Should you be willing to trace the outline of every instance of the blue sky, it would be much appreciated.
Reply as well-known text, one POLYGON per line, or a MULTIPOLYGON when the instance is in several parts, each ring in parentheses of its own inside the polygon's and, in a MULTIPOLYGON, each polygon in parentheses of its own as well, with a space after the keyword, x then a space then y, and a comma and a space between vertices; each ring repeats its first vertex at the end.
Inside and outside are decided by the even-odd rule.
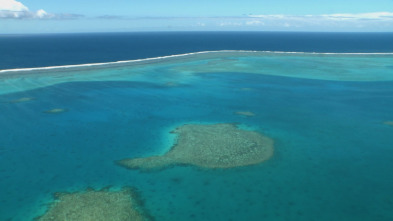
POLYGON ((111 32, 134 31, 231 31, 386 31, 393 31, 393 0, 300 0, 296 1, 286 0, 199 0, 148 0, 77 0, 0 0, 0 34, 23 33, 52 33, 75 32, 111 32))

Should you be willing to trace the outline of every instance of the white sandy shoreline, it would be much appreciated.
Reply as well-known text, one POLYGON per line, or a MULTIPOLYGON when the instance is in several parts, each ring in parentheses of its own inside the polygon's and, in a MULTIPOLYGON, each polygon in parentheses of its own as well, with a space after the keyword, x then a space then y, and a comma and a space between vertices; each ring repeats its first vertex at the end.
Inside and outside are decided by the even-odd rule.
POLYGON ((22 68, 8 69, 0 70, 0 74, 4 73, 13 72, 37 71, 42 70, 65 69, 83 67, 90 67, 97 66, 112 65, 129 63, 133 63, 149 61, 162 60, 171 58, 184 57, 194 55, 204 54, 219 53, 247 53, 280 54, 293 54, 316 55, 393 55, 393 52, 379 53, 330 53, 308 52, 295 52, 273 51, 261 51, 239 50, 219 50, 217 51, 204 51, 188 53, 172 55, 156 57, 139 59, 118 61, 110 62, 94 63, 82 64, 70 65, 50 66, 44 67, 26 68, 22 68))

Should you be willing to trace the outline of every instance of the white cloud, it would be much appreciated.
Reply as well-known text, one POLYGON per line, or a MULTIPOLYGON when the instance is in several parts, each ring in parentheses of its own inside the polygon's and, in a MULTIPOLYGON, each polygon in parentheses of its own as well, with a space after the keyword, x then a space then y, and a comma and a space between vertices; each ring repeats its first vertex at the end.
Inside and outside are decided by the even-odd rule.
POLYGON ((371 30, 388 30, 389 27, 393 27, 393 12, 371 12, 367 13, 350 13, 332 14, 310 15, 281 15, 283 14, 271 15, 266 14, 258 15, 249 15, 248 17, 249 21, 245 22, 245 25, 261 26, 278 27, 282 27, 284 31, 287 28, 294 28, 298 30, 340 30, 345 31, 350 30, 354 31, 371 30), (259 24, 256 22, 258 21, 262 22, 259 24))
POLYGON ((259 18, 263 18, 276 19, 280 19, 288 17, 288 15, 274 14, 276 15, 249 15, 249 17, 259 18))
POLYGON ((364 13, 352 14, 348 13, 340 14, 332 14, 322 15, 321 17, 334 20, 364 20, 362 19, 369 20, 393 20, 393 13, 391 12, 373 12, 371 13, 364 13))
POLYGON ((237 22, 231 21, 222 21, 224 22, 219 22, 218 25, 222 27, 227 26, 242 26, 245 25, 241 22, 239 22, 235 21, 237 22))
POLYGON ((17 19, 37 19, 52 18, 56 17, 55 15, 47 13, 42 9, 39 10, 35 12, 27 11, 20 11, 2 10, 0 12, 0 18, 17 19))
POLYGON ((28 8, 20 2, 13 0, 0 0, 0 11, 12 11, 16 12, 17 11, 28 11, 28 8))
POLYGON ((200 22, 199 22, 195 25, 201 27, 207 26, 206 25, 206 23, 200 22))
MULTIPOLYGON (((175 27, 196 27, 206 30, 216 30, 217 28, 221 30, 249 30, 288 31, 389 31, 393 30, 393 12, 372 12, 366 13, 350 14, 352 13, 334 14, 304 15, 272 14, 251 15, 237 16, 222 16, 200 17, 121 17, 122 20, 131 20, 145 27, 149 24, 153 24, 153 20, 157 20, 168 26, 175 27)), ((111 16, 107 17, 111 19, 118 17, 111 16)))
POLYGON ((36 16, 39 18, 43 18, 49 15, 48 14, 48 13, 42 9, 41 9, 36 12, 36 16))
POLYGON ((275 14, 271 15, 267 14, 257 15, 233 16, 203 17, 154 17, 132 18, 128 18, 143 23, 142 25, 147 24, 147 21, 155 19, 159 20, 164 23, 169 24, 173 27, 194 27, 196 23, 200 27, 213 30, 218 28, 221 30, 250 30, 287 31, 371 31, 389 31, 393 30, 393 12, 370 12, 372 13, 346 14, 331 14, 309 15, 295 15, 275 14))
POLYGON ((280 15, 282 14, 276 15, 251 15, 248 17, 256 18, 274 20, 305 20, 315 19, 338 20, 345 20, 349 21, 366 20, 379 20, 384 21, 389 20, 393 20, 393 12, 373 12, 369 13, 351 13, 333 14, 311 15, 280 15))
POLYGON ((247 21, 246 20, 245 25, 253 26, 264 25, 264 22, 263 22, 259 20, 250 20, 252 21, 247 21))
POLYGON ((35 12, 31 11, 22 3, 18 1, 14 0, 0 0, 0 19, 70 19, 79 17, 83 17, 81 15, 69 14, 55 14, 47 13, 45 10, 41 9, 35 12))

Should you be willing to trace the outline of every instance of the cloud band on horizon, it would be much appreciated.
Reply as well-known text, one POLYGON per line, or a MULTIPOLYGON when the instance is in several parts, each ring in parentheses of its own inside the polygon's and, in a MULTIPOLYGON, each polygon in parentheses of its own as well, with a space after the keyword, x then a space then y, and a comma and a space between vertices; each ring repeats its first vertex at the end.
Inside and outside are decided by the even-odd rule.
MULTIPOLYGON (((25 30, 33 30, 28 25, 28 21, 51 20, 54 22, 36 23, 34 32, 41 30, 48 32, 99 31, 126 31, 145 30, 149 31, 162 30, 190 30, 213 31, 227 30, 234 31, 346 31, 389 31, 393 30, 393 12, 340 13, 330 14, 299 15, 283 14, 253 14, 234 16, 190 16, 156 15, 148 14, 140 16, 132 16, 132 13, 123 15, 111 14, 93 15, 87 16, 76 14, 59 14, 49 13, 42 9, 36 11, 32 11, 22 3, 16 0, 0 0, 0 20, 9 20, 9 22, 3 22, 3 24, 8 25, 8 30, 16 30, 18 32, 25 30), (63 20, 70 20, 68 23, 63 20), (58 24, 57 19, 62 25, 58 24)), ((3 29, 2 32, 13 32, 3 29)))
POLYGON ((44 9, 40 9, 35 12, 30 11, 27 6, 20 2, 15 0, 0 0, 0 19, 71 19, 76 18, 83 17, 83 15, 71 14, 57 14, 47 13, 44 9))

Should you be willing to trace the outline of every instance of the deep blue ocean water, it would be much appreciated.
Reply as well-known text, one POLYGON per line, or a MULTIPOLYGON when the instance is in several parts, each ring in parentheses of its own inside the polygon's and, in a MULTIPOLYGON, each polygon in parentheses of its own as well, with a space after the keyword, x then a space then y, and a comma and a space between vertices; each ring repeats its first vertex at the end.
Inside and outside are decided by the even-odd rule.
MULTIPOLYGON (((97 189, 110 186, 115 190, 125 186, 137 187, 148 211, 157 220, 300 220, 327 220, 386 221, 393 220, 393 139, 393 127, 383 122, 393 121, 393 55, 249 54, 234 53, 229 54, 187 56, 183 59, 165 60, 144 64, 135 64, 71 70, 57 69, 42 71, 0 73, 0 220, 31 220, 45 212, 55 192, 82 191, 89 187, 97 189), (184 166, 176 166, 160 171, 147 172, 125 169, 114 164, 114 160, 165 153, 174 142, 173 129, 185 123, 238 123, 240 127, 260 132, 275 140, 275 152, 273 158, 258 165, 222 170, 210 170, 184 166), (253 117, 238 116, 236 111, 250 111, 257 114, 253 117), (56 108, 63 108, 65 112, 54 114, 44 112, 56 108), (33 98, 24 102, 14 102, 22 98, 33 98)), ((2 48, 20 48, 14 55, 4 56, 11 62, 0 61, 3 68, 13 68, 88 63, 158 56, 206 50, 228 49, 332 52, 392 52, 393 48, 391 34, 346 34, 264 33, 234 33, 140 33, 136 34, 113 34, 30 36, 0 36, 2 48), (131 42, 123 48, 120 39, 125 43, 130 36, 139 36, 140 43, 131 42), (70 48, 70 42, 79 42, 80 47, 70 48), (224 37, 226 41, 220 41, 218 36, 224 37), (93 43, 89 39, 100 39, 93 43), (90 49, 96 47, 94 54, 90 49)))
POLYGON ((75 64, 81 64, 145 58, 201 51, 228 50, 288 51, 311 52, 393 52, 393 33, 302 33, 268 32, 160 32, 156 33, 112 33, 78 34, 17 35, 0 35, 0 69, 39 67, 75 64))

